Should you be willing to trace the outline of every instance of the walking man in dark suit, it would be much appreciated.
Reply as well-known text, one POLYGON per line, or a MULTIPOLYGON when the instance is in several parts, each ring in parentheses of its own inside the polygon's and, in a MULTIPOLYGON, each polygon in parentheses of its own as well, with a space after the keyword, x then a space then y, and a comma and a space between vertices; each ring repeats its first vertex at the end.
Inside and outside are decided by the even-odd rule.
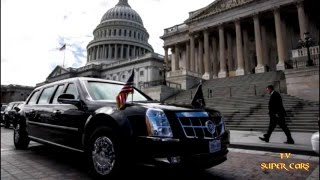
POLYGON ((270 121, 268 130, 266 134, 264 134, 264 137, 259 137, 262 141, 269 142, 269 139, 271 135, 277 124, 279 125, 286 135, 287 137, 287 141, 284 143, 290 144, 294 144, 294 141, 291 135, 290 131, 287 126, 285 120, 286 112, 284 108, 281 96, 278 92, 274 91, 274 87, 272 85, 268 85, 267 88, 268 93, 271 95, 269 101, 269 107, 268 105, 269 111, 270 121))

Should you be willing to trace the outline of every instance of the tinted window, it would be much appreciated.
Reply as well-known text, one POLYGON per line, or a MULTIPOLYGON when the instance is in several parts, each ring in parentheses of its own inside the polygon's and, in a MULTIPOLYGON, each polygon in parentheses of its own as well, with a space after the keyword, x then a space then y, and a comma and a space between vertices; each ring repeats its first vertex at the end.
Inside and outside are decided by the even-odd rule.
POLYGON ((68 84, 68 85, 67 89, 65 93, 68 94, 73 94, 77 100, 78 96, 78 92, 77 91, 74 83, 71 84, 68 84))
POLYGON ((13 107, 14 103, 9 103, 7 107, 6 106, 6 111, 11 110, 13 107))
POLYGON ((28 104, 33 105, 31 104, 36 104, 40 91, 35 91, 37 92, 34 92, 29 101, 28 104))
MULTIPOLYGON (((116 98, 119 93, 123 87, 125 85, 113 84, 102 82, 88 82, 88 88, 87 88, 91 97, 94 99, 92 100, 99 100, 116 101, 116 98)), ((148 99, 138 92, 139 91, 134 90, 133 99, 133 101, 147 101, 148 99)), ((131 101, 132 96, 130 93, 127 98, 128 101, 131 101)))
POLYGON ((44 89, 40 97, 38 104, 48 104, 53 93, 54 89, 54 87, 51 87, 44 89))
POLYGON ((59 85, 58 88, 59 89, 57 89, 52 102, 53 104, 57 104, 57 102, 58 104, 57 99, 60 94, 62 94, 63 86, 65 85, 59 85))
POLYGON ((1 107, 1 111, 4 111, 7 106, 5 105, 4 105, 1 107))

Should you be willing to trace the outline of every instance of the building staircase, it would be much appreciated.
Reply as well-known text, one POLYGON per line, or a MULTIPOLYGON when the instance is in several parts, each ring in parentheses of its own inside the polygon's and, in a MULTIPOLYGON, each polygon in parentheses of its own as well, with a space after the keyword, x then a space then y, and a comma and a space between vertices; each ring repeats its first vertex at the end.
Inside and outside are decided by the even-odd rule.
MULTIPOLYGON (((223 114, 227 128, 234 130, 267 131, 269 123, 268 106, 270 95, 266 94, 266 86, 270 84, 274 85, 276 91, 281 92, 283 103, 287 113, 286 121, 291 131, 296 132, 314 132, 319 130, 318 122, 319 114, 319 102, 314 102, 305 100, 286 94, 285 78, 283 72, 279 71, 280 72, 272 72, 257 74, 226 78, 204 81, 202 84, 203 93, 205 98, 206 106, 219 110, 223 114)), ((192 98, 197 88, 196 86, 194 88, 181 92, 169 98, 165 101, 166 103, 185 104, 190 104, 192 98)), ((275 130, 281 130, 278 126, 275 130)))

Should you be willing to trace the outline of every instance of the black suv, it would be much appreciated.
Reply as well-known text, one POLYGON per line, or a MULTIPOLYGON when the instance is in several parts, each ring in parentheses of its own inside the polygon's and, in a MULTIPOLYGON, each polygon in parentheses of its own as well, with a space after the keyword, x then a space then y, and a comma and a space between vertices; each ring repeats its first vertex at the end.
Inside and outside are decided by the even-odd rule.
POLYGON ((137 89, 134 89, 133 97, 129 93, 125 106, 120 111, 116 105, 116 97, 125 83, 100 79, 79 77, 59 81, 36 88, 27 99, 23 109, 23 115, 16 127, 14 133, 14 143, 16 148, 23 149, 27 148, 30 140, 53 145, 85 153, 87 157, 91 172, 97 177, 113 176, 119 173, 119 170, 132 162, 141 161, 156 162, 161 161, 173 166, 182 167, 200 168, 205 169, 224 162, 227 158, 229 139, 229 133, 226 129, 222 116, 218 111, 211 109, 194 109, 189 106, 179 106, 163 104, 153 100, 137 89))
POLYGON ((16 116, 17 116, 17 112, 16 107, 19 107, 17 108, 22 109, 22 107, 24 103, 23 101, 18 101, 14 102, 10 102, 4 110, 3 113, 2 120, 4 124, 5 129, 6 128, 8 128, 12 125, 10 124, 15 124, 16 116))

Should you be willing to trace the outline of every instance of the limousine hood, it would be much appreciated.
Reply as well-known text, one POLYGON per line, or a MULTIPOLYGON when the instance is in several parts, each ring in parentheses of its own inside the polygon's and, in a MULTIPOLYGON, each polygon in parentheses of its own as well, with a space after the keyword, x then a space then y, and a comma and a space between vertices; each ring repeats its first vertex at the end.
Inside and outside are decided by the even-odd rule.
POLYGON ((136 105, 142 106, 146 108, 155 108, 164 110, 169 111, 186 111, 197 110, 195 109, 190 105, 186 105, 172 104, 170 104, 154 103, 136 103, 136 105))

